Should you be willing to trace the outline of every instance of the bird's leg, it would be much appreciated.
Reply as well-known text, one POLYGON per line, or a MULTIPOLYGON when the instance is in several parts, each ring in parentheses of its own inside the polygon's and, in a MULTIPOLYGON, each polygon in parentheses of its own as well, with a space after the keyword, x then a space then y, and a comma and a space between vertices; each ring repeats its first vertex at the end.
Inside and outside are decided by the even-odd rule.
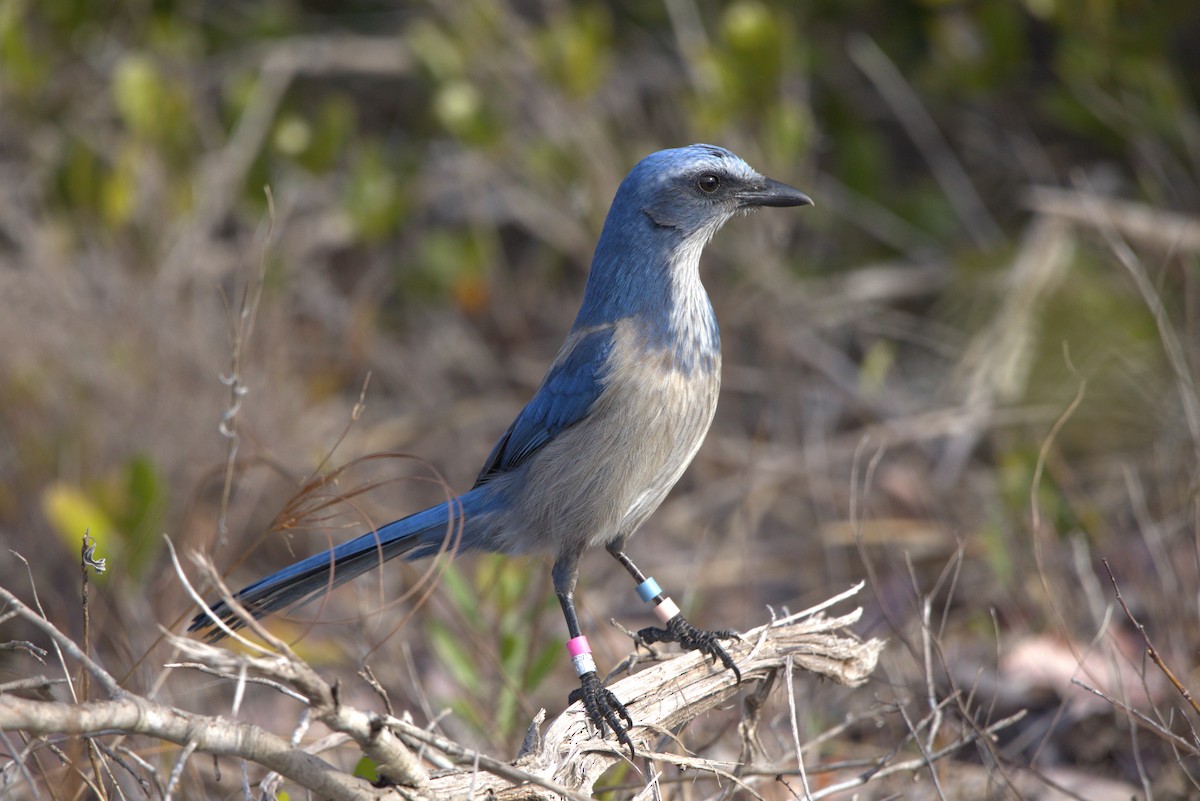
POLYGON ((658 642, 677 642, 684 650, 697 650, 733 672, 738 683, 742 682, 741 672, 720 641, 739 639, 738 633, 731 630, 710 631, 696 628, 685 619, 676 604, 664 594, 655 579, 644 575, 623 550, 623 542, 615 541, 606 546, 610 554, 622 564, 638 584, 637 593, 644 602, 654 604, 654 613, 663 623, 666 628, 650 627, 641 629, 637 634, 637 640, 642 644, 648 645, 658 642))
POLYGON ((634 755, 634 745, 629 735, 633 722, 628 710, 612 692, 604 686, 598 674, 587 639, 582 634, 574 604, 574 591, 578 576, 580 551, 559 556, 554 564, 552 574, 555 591, 563 611, 570 638, 567 649, 582 686, 569 695, 569 703, 582 701, 588 718, 603 738, 608 727, 612 729, 619 742, 629 748, 631 759, 634 755))

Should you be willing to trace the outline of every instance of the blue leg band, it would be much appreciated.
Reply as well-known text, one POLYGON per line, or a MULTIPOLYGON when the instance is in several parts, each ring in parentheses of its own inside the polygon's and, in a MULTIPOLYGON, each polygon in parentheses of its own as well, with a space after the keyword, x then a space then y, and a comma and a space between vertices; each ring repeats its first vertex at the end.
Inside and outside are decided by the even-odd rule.
POLYGON ((649 577, 636 587, 636 591, 640 599, 644 602, 649 602, 658 596, 662 594, 662 590, 653 577, 649 577))

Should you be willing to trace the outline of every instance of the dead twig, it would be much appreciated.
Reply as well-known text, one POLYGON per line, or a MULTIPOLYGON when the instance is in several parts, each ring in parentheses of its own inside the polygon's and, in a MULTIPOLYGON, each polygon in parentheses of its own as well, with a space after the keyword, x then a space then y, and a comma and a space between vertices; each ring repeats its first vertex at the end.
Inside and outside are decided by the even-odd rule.
POLYGON ((1177 678, 1174 673, 1167 665, 1151 641, 1144 627, 1133 614, 1127 605, 1120 591, 1119 585, 1106 558, 1102 562, 1113 586, 1116 599, 1130 622, 1138 632, 1145 645, 1147 655, 1175 688, 1196 714, 1200 716, 1200 704, 1189 691, 1177 678))
POLYGON ((1200 221, 1196 217, 1179 214, 1140 203, 1098 196, 1094 193, 1046 187, 1033 187, 1023 197, 1024 204, 1038 214, 1077 224, 1090 226, 1109 225, 1120 235, 1143 245, 1167 252, 1200 253, 1200 221))
POLYGON ((1200 753, 1200 743, 1189 741, 1171 731, 1144 713, 1115 697, 1077 679, 1072 677, 1071 683, 1101 698, 1153 733, 1169 743, 1173 747, 1193 755, 1200 753))

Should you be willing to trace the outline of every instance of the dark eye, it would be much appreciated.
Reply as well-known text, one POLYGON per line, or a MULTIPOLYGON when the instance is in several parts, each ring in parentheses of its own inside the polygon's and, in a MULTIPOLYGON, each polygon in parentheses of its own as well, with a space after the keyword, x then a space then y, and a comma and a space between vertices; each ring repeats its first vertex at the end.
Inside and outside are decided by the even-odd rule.
POLYGON ((712 174, 704 174, 699 177, 697 181, 697 187, 703 192, 707 194, 713 194, 719 187, 721 182, 719 176, 712 174))

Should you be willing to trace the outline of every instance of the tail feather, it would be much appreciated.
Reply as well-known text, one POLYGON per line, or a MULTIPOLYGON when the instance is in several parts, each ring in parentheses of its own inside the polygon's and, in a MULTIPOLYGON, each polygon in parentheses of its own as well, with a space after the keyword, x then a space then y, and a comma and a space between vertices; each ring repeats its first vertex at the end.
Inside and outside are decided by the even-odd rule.
MULTIPOLYGON (((234 595, 237 601, 256 618, 290 607, 298 607, 313 601, 328 590, 347 582, 393 558, 406 554, 409 560, 433 555, 444 548, 453 553, 478 545, 470 535, 472 512, 480 493, 475 490, 461 497, 396 521, 323 552, 299 561, 244 588, 234 595)), ((188 631, 213 629, 207 634, 211 642, 225 636, 206 611, 192 618, 188 631)), ((223 600, 211 605, 212 613, 234 630, 246 625, 223 600)))

